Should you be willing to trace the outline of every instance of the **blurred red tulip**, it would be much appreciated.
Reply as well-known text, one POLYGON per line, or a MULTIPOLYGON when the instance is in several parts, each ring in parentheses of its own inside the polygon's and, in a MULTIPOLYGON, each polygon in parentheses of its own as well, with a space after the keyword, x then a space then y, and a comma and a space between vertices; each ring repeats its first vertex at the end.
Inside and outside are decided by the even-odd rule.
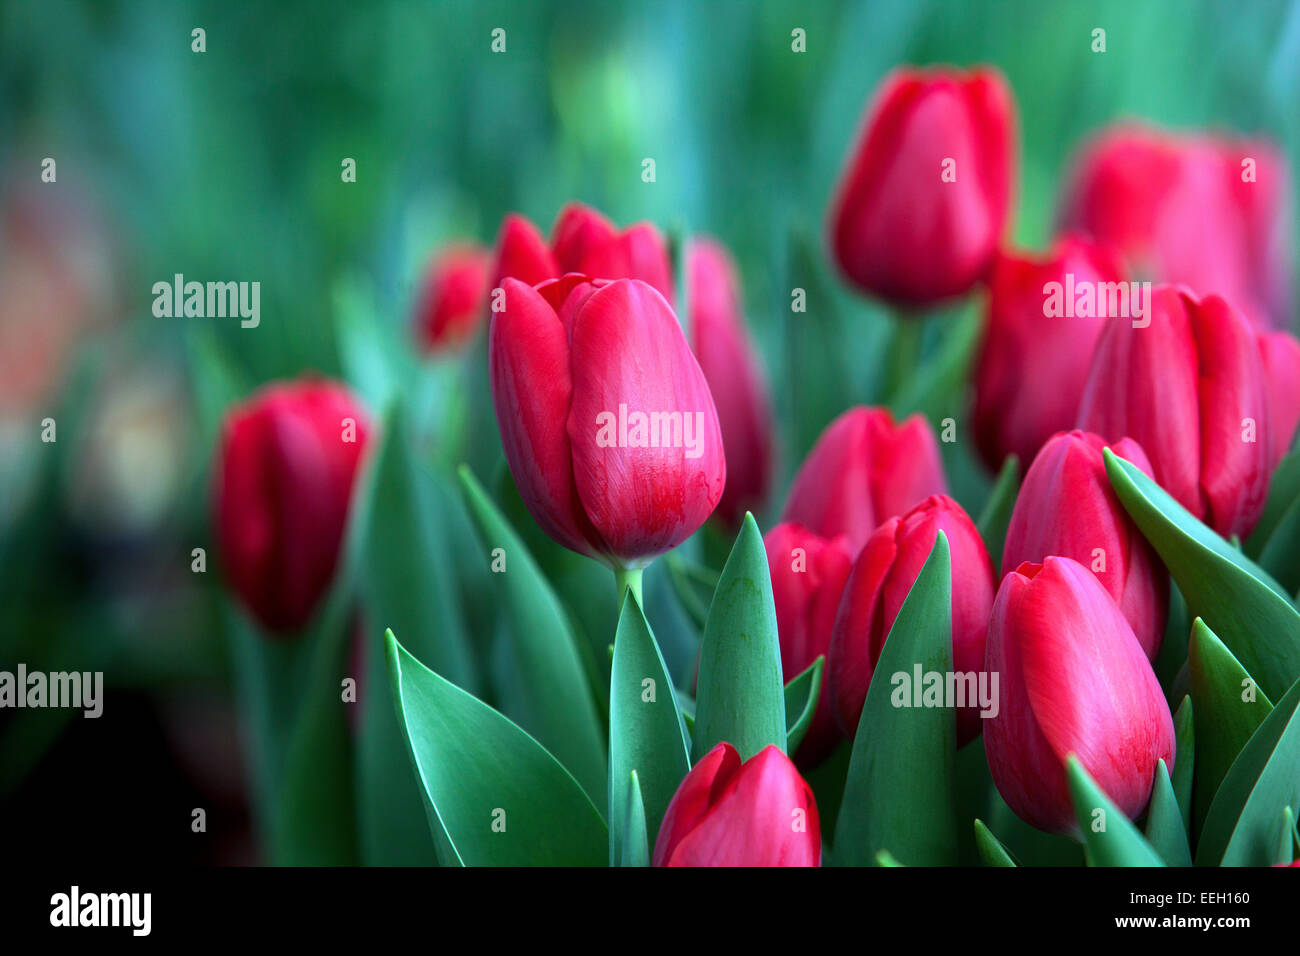
POLYGON ((653 866, 819 866, 821 858, 820 824, 813 792, 784 753, 770 745, 743 764, 735 748, 726 742, 718 744, 692 768, 669 803, 654 847, 653 866))
POLYGON ((690 331, 695 354, 711 390, 720 420, 729 478, 716 514, 725 527, 736 529, 747 511, 757 511, 766 500, 772 469, 772 417, 767 383, 746 329, 740 303, 740 287, 731 259, 722 245, 708 239, 697 239, 689 246, 690 331))
POLYGON ((1290 449, 1300 420, 1300 342, 1289 333, 1280 331, 1260 334, 1260 345, 1269 407, 1271 444, 1270 467, 1275 467, 1290 449))
POLYGON ((638 280, 594 281, 572 273, 534 288, 512 278, 503 281, 505 307, 490 325, 489 347, 492 393, 506 458, 525 504, 540 526, 562 545, 617 567, 639 567, 685 540, 708 518, 723 493, 726 469, 718 417, 708 386, 667 301, 649 285, 638 280))
POLYGON ((674 298, 672 268, 665 242, 653 225, 641 222, 621 232, 596 210, 579 203, 571 203, 561 213, 556 222, 549 247, 535 226, 524 217, 512 213, 504 219, 496 244, 493 289, 500 287, 507 276, 530 286, 571 273, 579 273, 595 279, 639 279, 651 285, 671 304, 674 298))
POLYGON ((989 627, 987 669, 1000 675, 1001 706, 985 727, 985 746, 992 778, 1005 801, 1022 819, 1043 831, 1065 833, 1077 830, 1065 772, 1065 759, 1073 753, 1113 802, 1132 819, 1147 805, 1159 759, 1173 770, 1175 753, 1173 721, 1163 693, 1148 660, 1118 606, 1090 570, 1066 557, 1048 557, 1041 565, 1026 563, 1005 577, 998 592, 989 627))
POLYGON ((947 487, 937 441, 928 421, 916 414, 896 425, 888 409, 857 406, 841 414, 823 432, 795 477, 781 520, 797 522, 822 537, 846 536, 855 555, 882 521, 907 511, 929 495, 946 493, 947 487))
MULTIPOLYGON (((1009 523, 1002 563, 1003 577, 1025 562, 1040 562, 1050 555, 1068 557, 1091 569, 1124 614, 1148 657, 1154 661, 1163 637, 1168 600, 1168 574, 1154 551, 1128 516, 1107 478, 1102 451, 1106 444, 1097 434, 1074 431, 1053 436, 1044 446, 1027 471, 1009 523)), ((1112 451, 1154 477, 1147 456, 1136 442, 1126 438, 1110 445, 1112 451)))
POLYGON ((417 334, 421 345, 427 353, 454 349, 464 345, 473 335, 486 312, 489 272, 492 266, 492 258, 489 252, 476 246, 460 244, 450 246, 440 251, 428 268, 416 315, 417 334))
POLYGON ((1037 258, 1013 254, 999 255, 992 272, 983 343, 974 378, 973 426, 977 445, 987 466, 996 472, 1008 454, 1017 454, 1022 468, 1027 467, 1047 439, 1057 432, 1073 427, 1088 374, 1090 358, 1106 322, 1106 306, 1095 309, 1096 315, 1048 314, 1048 283, 1058 283, 1064 295, 1075 301, 1067 290, 1090 288, 1094 290, 1122 280, 1118 265, 1104 248, 1073 237, 1065 237, 1047 257, 1037 258))
POLYGON ((899 70, 885 79, 873 97, 864 128, 843 175, 830 213, 831 250, 844 276, 863 291, 903 306, 925 306, 966 292, 987 273, 1005 231, 1014 179, 1015 123, 1013 98, 1002 75, 995 70, 983 68, 968 72, 945 70, 899 70))
MULTIPOLYGON (((933 495, 902 516, 890 518, 875 531, 856 558, 842 596, 833 629, 829 662, 829 687, 833 709, 841 730, 850 737, 855 736, 869 685, 892 625, 942 530, 948 539, 951 560, 953 659, 955 673, 978 673, 984 669, 985 639, 995 588, 992 564, 977 528, 957 503, 945 495, 933 495)), ((981 723, 978 705, 966 705, 956 712, 958 747, 980 735, 981 723)))
MULTIPOLYGON (((853 560, 846 538, 824 539, 793 523, 782 523, 773 528, 764 538, 772 582, 784 680, 788 682, 809 667, 819 655, 829 655, 832 632, 839 603, 853 560)), ((821 691, 813 719, 794 757, 801 767, 814 767, 829 755, 841 738, 832 712, 828 685, 828 663, 823 670, 821 691)))
POLYGON ((1109 128, 1085 147, 1078 159, 1061 218, 1066 227, 1079 230, 1118 249, 1133 272, 1155 281, 1187 285, 1200 295, 1219 294, 1239 308, 1255 324, 1266 329, 1290 322, 1292 295, 1292 240, 1287 163, 1272 144, 1210 137, 1179 137, 1135 123, 1109 128))
POLYGON ((268 631, 282 635, 305 626, 334 577, 359 462, 372 431, 368 416, 355 397, 343 386, 315 378, 270 385, 226 414, 217 454, 214 525, 226 573, 235 592, 268 631))
POLYGON ((1158 483, 1190 512, 1224 536, 1249 534, 1263 510, 1271 471, 1272 437, 1260 349, 1255 332, 1236 310, 1217 295, 1197 300, 1185 290, 1162 286, 1152 292, 1144 327, 1127 321, 1111 321, 1097 344, 1078 419, 1078 427, 1113 442, 1128 435, 1145 449, 1158 483))

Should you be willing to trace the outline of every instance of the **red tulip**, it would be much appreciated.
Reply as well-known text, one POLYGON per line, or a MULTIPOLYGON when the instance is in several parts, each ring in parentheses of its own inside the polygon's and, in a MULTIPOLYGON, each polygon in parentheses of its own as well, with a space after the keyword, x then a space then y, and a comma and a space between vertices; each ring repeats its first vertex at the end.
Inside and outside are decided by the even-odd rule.
POLYGON ((842 178, 832 207, 830 228, 832 252, 844 276, 863 291, 905 306, 923 306, 964 293, 988 273, 1007 221, 1014 176, 1015 126, 1013 98, 1001 74, 990 68, 964 72, 941 70, 900 70, 886 78, 873 99, 863 131, 842 178))
POLYGON ((491 257, 487 251, 471 245, 453 245, 441 251, 428 269, 416 316, 417 333, 421 344, 427 352, 458 348, 472 337, 485 313, 491 257))
POLYGON ((993 781, 1011 809, 1033 826, 1049 832, 1072 832, 1076 826, 1065 771, 1065 759, 1073 753, 1115 804, 1129 817, 1137 817, 1147 804, 1159 759, 1174 767, 1175 741, 1172 717, 1152 667, 1119 608, 1090 570, 1066 557, 1047 557, 1041 565, 1026 563, 1005 577, 997 595, 989 628, 987 669, 1000 675, 1001 706, 985 727, 985 746, 993 781))
POLYGON ((621 232, 596 210, 578 203, 572 203, 563 210, 555 225, 549 247, 533 223, 515 213, 505 218, 497 241, 493 288, 500 288, 507 276, 530 286, 571 273, 579 273, 598 279, 639 279, 655 287, 670 304, 674 296, 671 265, 665 243, 656 229, 648 223, 637 224, 621 232))
POLYGON ((617 567, 639 567, 685 540, 707 519, 722 495, 727 472, 717 413, 705 379, 666 300, 650 286, 638 280, 596 281, 572 274, 534 288, 510 278, 503 281, 505 307, 490 325, 489 345, 492 392, 506 458, 525 504, 540 526, 562 545, 617 567))
POLYGON ((654 847, 653 866, 820 866, 821 848, 819 820, 814 795, 789 758, 774 746, 769 746, 744 763, 733 746, 725 742, 717 745, 692 768, 669 803, 654 847))
POLYGON ((1261 333, 1260 344, 1271 423, 1271 467, 1275 467, 1290 449, 1297 427, 1300 423, 1300 342, 1287 332, 1261 333))
MULTIPOLYGON (((772 583, 784 678, 788 682, 809 667, 819 655, 829 655, 832 631, 841 596, 854 558, 845 538, 824 539, 793 523, 782 523, 773 528, 764 538, 772 583)), ((827 674, 824 668, 820 696, 812 721, 795 756, 800 766, 812 767, 823 761, 841 740, 831 707, 827 674)))
MULTIPOLYGON (((891 627, 942 530, 948 539, 951 565, 953 654, 955 673, 978 673, 984 669, 985 639, 995 586, 992 564, 977 528, 957 503, 945 495, 933 495, 902 516, 889 519, 876 530, 856 558, 842 596, 833 629, 829 662, 829 687, 833 709, 842 732, 855 737, 869 685, 891 627)), ((980 734, 980 706, 968 704, 957 711, 957 734, 959 747, 980 734)))
POLYGON ((1169 494, 1222 535, 1246 535, 1258 520, 1264 505, 1270 474, 1271 434, 1259 345, 1254 331, 1237 311, 1216 295, 1198 301, 1185 290, 1158 286, 1152 293, 1144 328, 1127 321, 1111 321, 1098 343, 1079 414, 1078 427, 1112 442, 1129 435, 1147 452, 1155 478, 1169 494))
POLYGON ((781 520, 798 522, 822 537, 846 536, 855 554, 881 522, 908 510, 928 496, 947 492, 938 445, 928 421, 916 414, 897 426, 887 408, 856 407, 842 414, 825 429, 795 477, 781 520))
MULTIPOLYGON (((1148 657, 1154 661, 1163 637, 1168 599, 1168 575, 1153 549, 1129 518, 1107 478, 1103 456, 1104 441, 1095 434, 1075 431, 1056 435, 1047 442, 1028 470, 1010 519, 1002 561, 1003 577, 1025 562, 1040 562, 1050 555, 1068 557, 1091 569, 1122 611, 1148 657)), ((1140 445, 1126 437, 1111 445, 1112 451, 1152 476, 1151 466, 1140 445)))
POLYGON ((269 632, 286 633, 303 627, 329 586, 337 564, 358 464, 370 434, 369 418, 356 399, 341 385, 310 379, 271 385, 228 412, 223 424, 215 470, 214 525, 227 576, 235 592, 269 632))
POLYGON ((689 247, 690 328, 695 355, 707 380, 718 411, 728 466, 729 479, 716 513, 726 527, 737 528, 746 511, 757 511, 767 497, 772 461, 772 418, 767 384, 745 326, 740 304, 739 284, 729 255, 721 245, 709 240, 695 240, 689 247))
POLYGON ((1087 146, 1079 158, 1063 212, 1063 223, 1118 248, 1132 271, 1161 282, 1187 285, 1200 295, 1219 294, 1238 307, 1255 324, 1267 328, 1289 321, 1292 300, 1290 202, 1286 161, 1271 144, 1204 137, 1182 138, 1133 123, 1109 129, 1087 146))
POLYGON ((1062 238, 1049 256, 1038 258, 1009 254, 999 256, 991 275, 984 339, 974 379, 973 423, 977 445, 987 465, 996 471, 1008 454, 1016 454, 1024 468, 1051 435, 1074 426, 1088 373, 1090 357, 1107 320, 1106 284, 1121 282, 1118 265, 1103 248, 1073 237, 1062 238), (1075 310, 1076 290, 1091 290, 1095 310, 1082 303, 1085 316, 1075 310), (1052 303, 1069 299, 1069 310, 1057 310, 1052 303), (1057 283, 1061 296, 1050 299, 1050 283, 1057 283))

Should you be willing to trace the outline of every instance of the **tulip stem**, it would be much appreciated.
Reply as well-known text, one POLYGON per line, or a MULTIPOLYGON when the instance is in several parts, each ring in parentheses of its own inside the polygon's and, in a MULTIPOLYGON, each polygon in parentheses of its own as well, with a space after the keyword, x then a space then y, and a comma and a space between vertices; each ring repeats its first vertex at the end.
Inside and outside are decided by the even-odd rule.
POLYGON ((615 581, 618 595, 618 602, 620 611, 627 591, 631 590, 637 601, 638 605, 643 607, 642 586, 643 568, 614 568, 615 581))
POLYGON ((920 356, 924 325, 921 314, 900 310, 894 312, 894 330, 885 366, 880 399, 891 406, 898 401, 908 379, 915 375, 920 356))

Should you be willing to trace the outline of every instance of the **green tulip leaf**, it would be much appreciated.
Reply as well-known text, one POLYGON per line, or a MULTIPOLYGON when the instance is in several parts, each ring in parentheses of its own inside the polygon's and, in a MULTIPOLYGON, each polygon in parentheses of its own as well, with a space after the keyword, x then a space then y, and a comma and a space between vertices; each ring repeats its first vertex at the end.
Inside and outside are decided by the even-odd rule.
POLYGON ((1266 506, 1245 544, 1245 552, 1258 561, 1286 517, 1300 502, 1300 446, 1292 449, 1279 463, 1271 478, 1266 506))
POLYGON ((900 862, 886 849, 882 849, 875 854, 874 861, 874 865, 878 867, 902 867, 906 865, 900 862))
POLYGON ((1162 858, 1123 812, 1107 796, 1088 773, 1075 755, 1071 754, 1067 759, 1067 777, 1079 829, 1083 836, 1089 866, 1164 866, 1162 858))
POLYGON ((1020 487, 1020 468, 1018 456, 1012 454, 1005 458, 993 487, 977 522, 977 528, 990 556, 995 570, 1000 569, 1007 531, 1020 487))
POLYGON ((958 843, 954 781, 956 726, 953 708, 910 706, 920 688, 909 688, 915 673, 947 675, 952 669, 951 582, 949 547, 946 535, 940 532, 888 635, 869 686, 854 743, 834 840, 835 862, 840 865, 868 865, 885 846, 909 865, 945 865, 957 861, 958 843), (908 681, 895 688, 897 676, 908 681), (904 704, 895 706, 894 697, 900 697, 904 704))
POLYGON ((825 657, 820 654, 812 664, 785 685, 785 709, 787 724, 786 740, 788 753, 795 753, 811 723, 817 707, 824 673, 825 657))
POLYGON ((650 857, 645 810, 637 771, 633 770, 630 774, 626 792, 627 799, 625 809, 622 815, 624 826, 620 865, 630 867, 645 867, 650 865, 650 857))
POLYGON ((1300 675, 1300 615, 1278 583, 1182 507, 1141 470, 1106 449, 1104 453, 1108 475, 1121 502, 1168 567, 1194 616, 1202 617, 1269 697, 1279 697, 1300 675))
POLYGON ((1199 617, 1193 624, 1188 660, 1195 725, 1196 766, 1193 803, 1196 832, 1200 831, 1218 788, 1239 753, 1273 708, 1271 701, 1254 683, 1243 667, 1209 627, 1199 617))
POLYGON ((1014 867, 1018 865, 1005 846, 998 840, 981 820, 976 817, 974 824, 975 840, 980 857, 987 867, 1014 867))
POLYGON ((430 826, 452 857, 439 862, 475 866, 568 865, 605 865, 608 856, 607 829, 598 811, 579 783, 542 745, 505 716, 425 667, 399 644, 390 630, 386 636, 390 677, 414 767, 423 788, 430 826))
POLYGON ((1283 809, 1277 840, 1277 849, 1271 865, 1288 865, 1295 860, 1297 851, 1300 850, 1300 836, 1297 836, 1295 814, 1292 807, 1288 806, 1283 809))
POLYGON ((608 786, 606 750, 593 694, 572 629, 561 604, 519 537, 498 511, 468 469, 462 466, 459 472, 464 495, 490 560, 504 559, 504 570, 494 575, 500 586, 519 678, 516 683, 518 706, 507 714, 546 746, 575 777, 597 805, 605 805, 608 786))
POLYGON ((1268 715, 1241 751, 1226 774, 1209 809, 1197 848, 1196 861, 1198 865, 1265 865, 1271 861, 1276 848, 1276 826, 1284 807, 1300 806, 1300 714, 1300 680, 1297 680, 1268 715))
POLYGON ((1145 832, 1147 840, 1168 866, 1192 866, 1192 858, 1185 825, 1168 769, 1162 758, 1158 763, 1149 804, 1145 832))
POLYGON ((761 533, 752 515, 747 514, 721 575, 708 614, 700 654, 691 762, 697 761, 723 740, 734 746, 745 761, 769 745, 786 750, 786 722, 781 661, 771 580, 761 533))
POLYGON ((675 692, 653 633, 634 594, 629 593, 623 604, 614 647, 610 693, 610 863, 618 866, 620 853, 635 836, 624 831, 640 826, 642 843, 655 841, 666 808, 690 768, 689 748, 675 692), (635 777, 639 780, 636 802, 642 807, 640 823, 624 816, 629 803, 628 782, 635 777))
POLYGON ((1195 713, 1191 696, 1186 694, 1174 715, 1176 754, 1172 783, 1183 821, 1184 830, 1191 831, 1194 773, 1196 764, 1195 743, 1195 713))
POLYGON ((1281 587, 1289 594, 1300 588, 1300 498, 1282 515, 1274 532, 1258 557, 1258 562, 1262 568, 1275 577, 1281 587))

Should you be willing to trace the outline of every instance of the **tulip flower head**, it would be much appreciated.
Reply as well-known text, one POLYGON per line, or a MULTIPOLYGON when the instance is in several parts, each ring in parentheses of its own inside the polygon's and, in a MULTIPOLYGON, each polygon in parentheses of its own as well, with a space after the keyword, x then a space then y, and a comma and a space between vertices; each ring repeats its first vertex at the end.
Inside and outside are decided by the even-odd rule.
POLYGON ((1048 557, 1040 564, 1023 564, 1004 578, 994 604, 988 635, 987 669, 1000 674, 1001 708, 985 725, 985 746, 993 781, 1010 808, 1032 826, 1053 833, 1077 832, 1076 817, 1070 797, 1065 767, 1066 758, 1072 753, 1116 805, 1130 818, 1138 816, 1147 805, 1159 759, 1173 770, 1175 753, 1173 721, 1165 697, 1143 650, 1118 605, 1089 569, 1066 557, 1048 557))
POLYGON ((820 825, 814 794, 787 756, 771 745, 743 763, 736 749, 726 742, 719 743, 690 770, 667 807, 656 841, 652 861, 655 866, 820 866, 821 855, 820 825))
POLYGON ((508 277, 503 283, 505 309, 494 317, 489 334, 490 374, 494 404, 506 458, 525 504, 540 526, 562 545, 618 568, 638 568, 685 540, 708 518, 722 496, 727 474, 718 415, 707 384, 668 302, 650 284, 637 280, 602 281, 571 274, 533 287, 508 277))
POLYGON ((215 471, 214 524, 225 570, 233 589, 259 622, 272 634, 290 633, 304 626, 328 588, 336 568, 359 464, 372 431, 366 411, 343 386, 322 380, 306 379, 271 385, 228 413, 222 427, 215 471))
POLYGON ((442 250, 430 264, 416 314, 417 335, 424 350, 431 353, 455 349, 463 345, 472 337, 485 313, 491 256, 487 251, 471 245, 455 245, 442 250))

